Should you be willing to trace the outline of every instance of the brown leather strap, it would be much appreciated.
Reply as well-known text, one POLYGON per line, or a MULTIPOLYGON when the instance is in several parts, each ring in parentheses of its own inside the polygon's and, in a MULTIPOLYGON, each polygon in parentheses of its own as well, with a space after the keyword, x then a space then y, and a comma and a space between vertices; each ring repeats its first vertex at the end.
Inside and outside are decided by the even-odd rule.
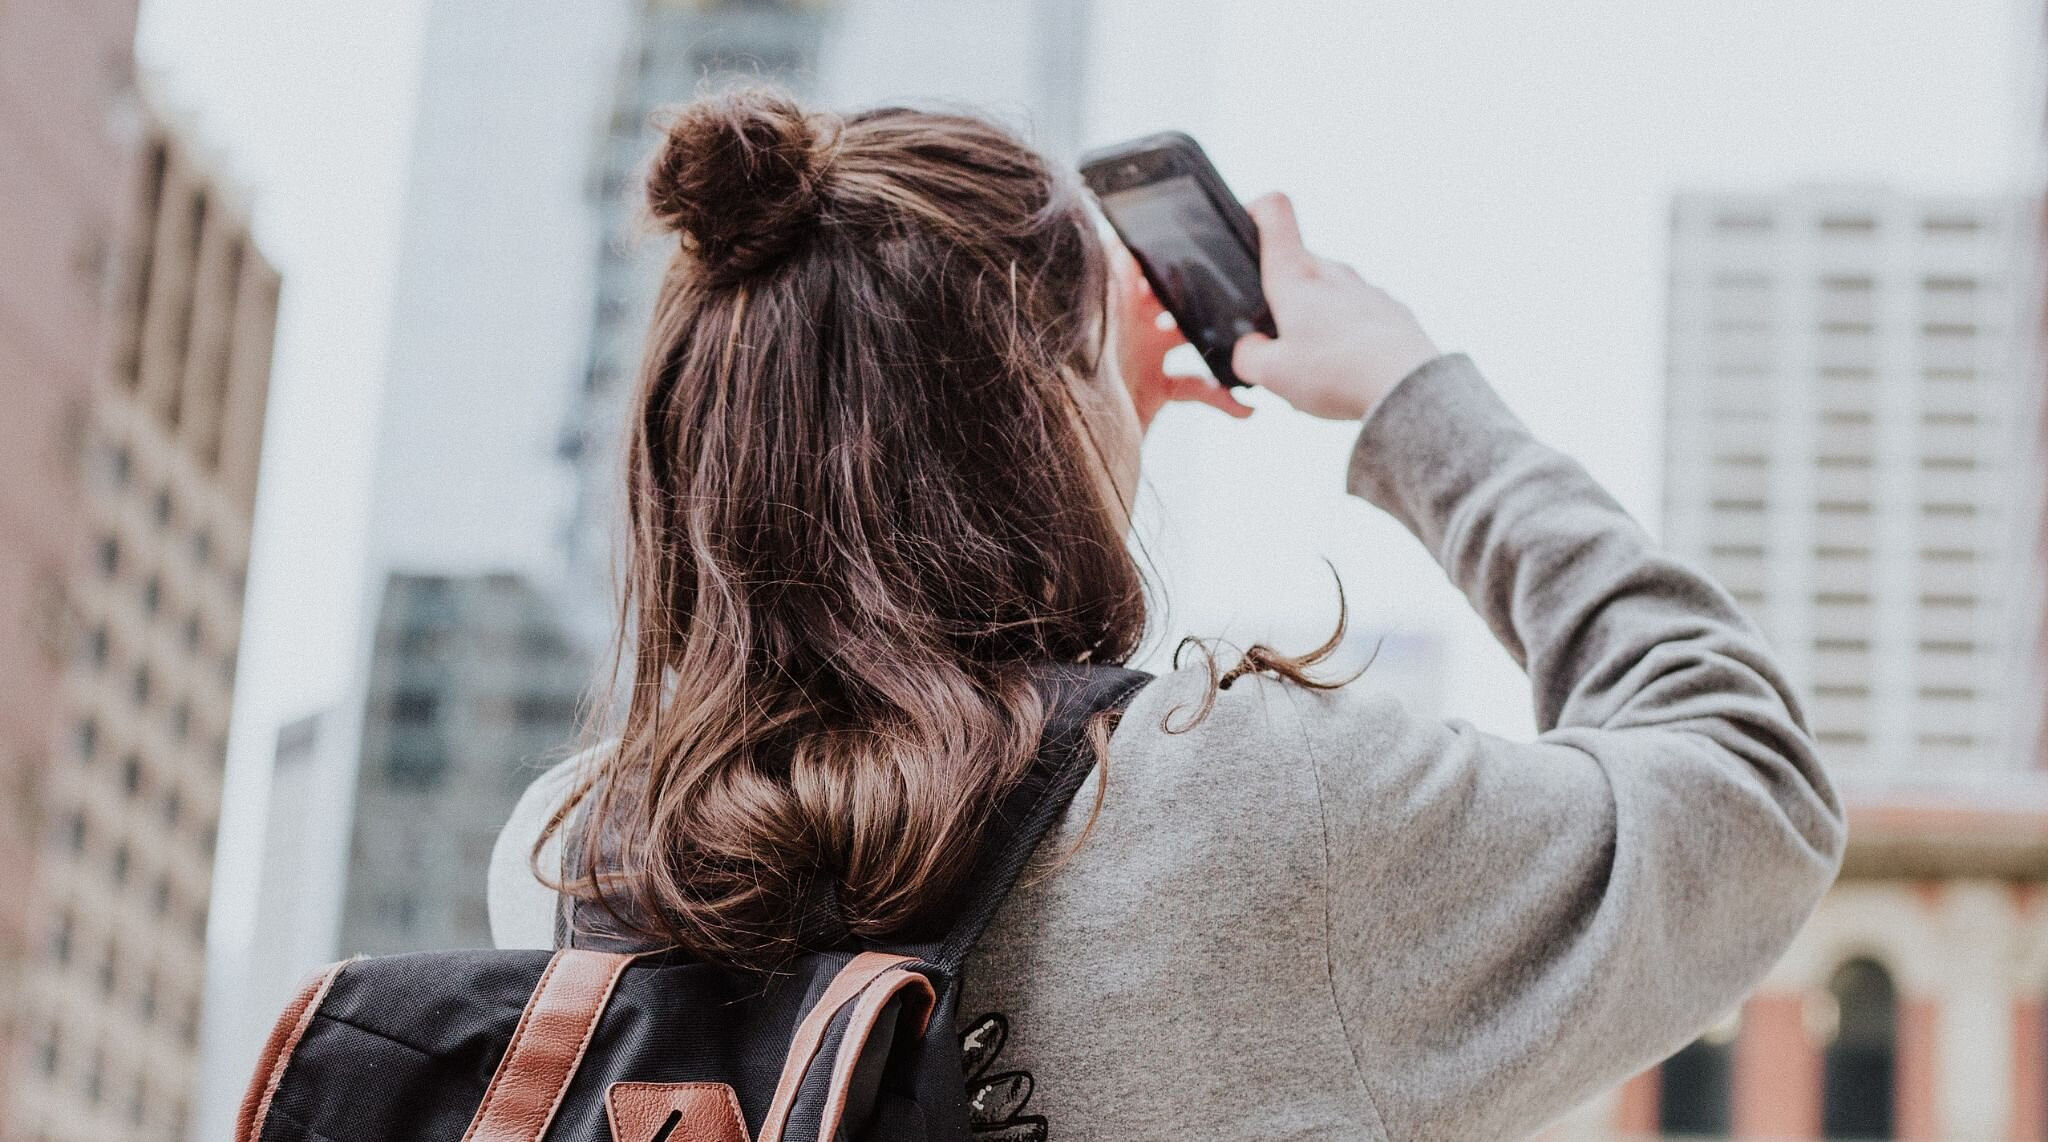
POLYGON ((911 957, 863 951, 841 969, 799 1026, 793 1038, 774 1097, 762 1127, 759 1142, 780 1142, 798 1093, 835 1014, 883 974, 917 962, 911 957))
POLYGON ((309 976, 277 1019, 267 1039, 238 1111, 235 1138, 239 1142, 257 1142, 276 1092, 293 1053, 314 1019, 321 1002, 347 960, 327 966, 309 976))
POLYGON ((902 1013, 913 1033, 920 1037, 924 1034, 936 999, 935 992, 928 978, 918 971, 904 971, 878 979, 861 993, 849 1018, 845 1034, 839 1045, 830 1082, 828 1098, 818 1136, 822 1141, 835 1139, 845 1112, 854 1073, 877 1021, 886 1006, 900 997, 904 1005, 902 1013))
POLYGON ((617 981, 634 955, 567 949, 556 952, 535 988, 473 1120, 463 1138, 464 1142, 539 1142, 546 1131, 582 1059, 617 981))

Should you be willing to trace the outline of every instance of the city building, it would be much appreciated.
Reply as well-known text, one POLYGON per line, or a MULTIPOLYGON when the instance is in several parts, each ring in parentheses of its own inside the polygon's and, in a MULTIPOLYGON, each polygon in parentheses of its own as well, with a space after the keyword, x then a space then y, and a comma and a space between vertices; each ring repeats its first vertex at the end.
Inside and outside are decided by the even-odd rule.
MULTIPOLYGON (((39 795, 53 737, 51 715, 71 649, 62 622, 66 585, 81 538, 79 527, 79 441, 104 347, 106 270, 113 251, 105 237, 122 213, 122 186, 133 162, 132 51, 138 0, 77 0, 62 5, 0 5, 0 127, 0 253, 0 401, 8 411, 0 420, 0 586, 0 725, 0 862, 10 869, 29 869, 46 826, 39 795)), ((0 1124, 6 1121, 12 1060, 21 1044, 15 1003, 29 934, 25 895, 13 892, 0 902, 0 1124)))
POLYGON ((343 954, 386 954, 408 951, 491 946, 484 885, 492 846, 520 794, 545 767, 566 757, 576 743, 579 708, 589 682, 588 662, 567 636, 547 598, 517 575, 443 576, 398 573, 389 578, 379 611, 362 742, 340 944, 343 954))
MULTIPOLYGON (((377 931, 374 910, 351 917, 348 940, 341 935, 347 892, 390 870, 376 854, 352 876, 359 763, 368 796, 413 828, 433 829, 447 797, 422 787, 423 804, 400 809, 401 788, 380 783, 379 699, 371 696, 380 618, 392 575, 473 578, 507 570, 543 591, 560 575, 559 525, 570 486, 553 457, 571 385, 586 353, 591 279, 598 244, 586 186, 592 132, 603 122, 627 11, 625 0, 562 4, 541 0, 424 0, 420 20, 410 126, 360 586, 357 649, 347 689, 321 719, 311 759, 290 763, 310 788, 296 790, 288 773, 275 775, 263 814, 273 837, 288 833, 302 862, 292 911, 258 914, 246 949, 219 948, 207 1000, 223 1017, 209 1022, 198 1122, 214 1136, 233 1119, 261 1042, 237 1031, 235 1011, 277 1012, 276 984, 347 954, 446 941, 487 943, 480 926, 426 918, 410 933, 377 931)), ((422 907, 481 898, 482 864, 409 865, 422 907)), ((537 749, 500 758, 476 798, 501 814, 511 804, 497 796, 537 749)), ((241 883, 269 883, 272 870, 237 868, 241 883)), ((237 861, 271 858, 252 852, 228 854, 237 861)))
POLYGON ((2048 796, 2032 750, 2042 693, 2034 667, 2038 458, 2031 219, 2022 203, 2004 198, 1920 198, 1869 188, 1803 188, 1776 195, 1685 195, 1673 209, 1666 442, 1666 532, 1676 553, 1712 570, 1756 621, 1786 663, 1850 814, 1850 845, 1841 879, 1759 990, 1702 1038, 1560 1125, 1553 1137, 2036 1139, 2048 1132, 2048 896, 2048 796))
POLYGON ((1079 144, 1086 91, 1087 0, 959 0, 938 6, 911 0, 635 0, 636 12, 591 185, 602 232, 588 358, 559 449, 575 476, 575 501, 560 533, 570 569, 565 596, 571 623, 587 646, 604 648, 615 630, 626 404, 631 395, 660 278, 674 250, 671 241, 649 233, 642 190, 644 173, 663 137, 661 110, 723 85, 769 81, 826 107, 853 108, 897 102, 968 106, 1006 121, 1053 155, 1071 156, 1079 144))
POLYGON ((1780 197, 1682 197, 1674 211, 1665 528, 1676 552, 1702 561, 1767 630, 1803 695, 1814 732, 1844 779, 1856 784, 1982 784, 2033 761, 2020 743, 2032 740, 2031 643, 2017 622, 2033 570, 2031 496, 2017 496, 2032 458, 2031 420, 2020 411, 2035 387, 2020 371, 2025 358, 2026 215, 2009 199, 1924 200, 1865 191, 1816 189, 1780 197))
POLYGON ((180 134, 152 116, 140 125, 135 177, 114 180, 123 197, 103 233, 113 237, 104 352, 78 410, 76 521, 83 533, 63 584, 65 673, 45 712, 60 720, 42 786, 41 845, 27 899, 31 934, 20 992, 22 1049, 14 1056, 10 1138, 182 1138, 196 1074, 212 865, 280 278, 253 243, 235 195, 212 178, 180 134))

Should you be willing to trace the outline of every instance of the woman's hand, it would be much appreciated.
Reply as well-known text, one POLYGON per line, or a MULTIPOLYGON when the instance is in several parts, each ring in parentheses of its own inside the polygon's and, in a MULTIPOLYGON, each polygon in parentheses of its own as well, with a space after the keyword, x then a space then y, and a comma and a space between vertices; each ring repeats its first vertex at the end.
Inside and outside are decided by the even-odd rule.
POLYGON ((1365 282, 1349 265, 1317 257, 1304 247, 1290 201, 1283 195, 1269 193, 1248 206, 1259 230, 1262 286, 1279 335, 1276 339, 1255 333, 1242 337, 1234 347, 1231 367, 1240 379, 1274 392, 1299 410, 1328 419, 1360 419, 1403 378, 1441 353, 1406 308, 1383 291, 1365 282))
POLYGON ((1187 341, 1155 296, 1133 257, 1119 244, 1110 245, 1111 266, 1112 331, 1118 369, 1131 398, 1141 431, 1147 429, 1158 410, 1170 401, 1187 401, 1209 405, 1236 417, 1250 416, 1252 409, 1238 401, 1225 386, 1205 376, 1169 374, 1164 369, 1164 355, 1187 341))

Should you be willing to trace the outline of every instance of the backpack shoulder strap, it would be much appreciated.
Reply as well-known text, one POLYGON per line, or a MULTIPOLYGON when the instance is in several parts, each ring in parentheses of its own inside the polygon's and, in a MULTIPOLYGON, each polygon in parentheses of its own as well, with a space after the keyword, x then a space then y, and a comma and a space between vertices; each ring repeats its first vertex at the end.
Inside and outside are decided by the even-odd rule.
POLYGON ((922 959, 949 974, 956 974, 1045 836, 1063 817, 1068 806, 1097 763, 1089 738, 1089 727, 1099 713, 1122 710, 1153 676, 1123 667, 1063 664, 1040 668, 1037 678, 1048 703, 1048 717, 1037 756, 1025 777, 1006 795, 985 828, 976 870, 960 893, 954 922, 942 941, 913 949, 922 959))

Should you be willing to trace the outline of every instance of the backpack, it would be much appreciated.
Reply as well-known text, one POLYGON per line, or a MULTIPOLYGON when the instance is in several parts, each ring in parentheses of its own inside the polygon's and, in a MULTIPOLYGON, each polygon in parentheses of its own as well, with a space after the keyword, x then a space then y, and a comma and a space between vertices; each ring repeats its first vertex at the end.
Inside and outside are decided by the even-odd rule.
POLYGON ((1095 763, 1086 728, 1095 712, 1121 709, 1150 676, 1114 667, 1061 666, 1038 676, 1049 703, 1046 732, 1028 774, 998 803, 945 931, 925 941, 862 947, 838 928, 771 977, 693 961, 678 951, 639 947, 568 910, 558 924, 557 949, 430 952, 343 961, 314 974, 284 1010, 265 1044, 238 1115, 236 1142, 964 1142, 974 1138, 1045 1139, 1044 1120, 1009 1118, 1018 1101, 999 1076, 984 1083, 975 1101, 1003 1103, 1000 1126, 970 1106, 968 1082, 987 1068, 1003 1029, 999 1015, 977 1022, 964 1045, 955 1023, 962 963, 1043 836, 1060 817, 1095 763))

